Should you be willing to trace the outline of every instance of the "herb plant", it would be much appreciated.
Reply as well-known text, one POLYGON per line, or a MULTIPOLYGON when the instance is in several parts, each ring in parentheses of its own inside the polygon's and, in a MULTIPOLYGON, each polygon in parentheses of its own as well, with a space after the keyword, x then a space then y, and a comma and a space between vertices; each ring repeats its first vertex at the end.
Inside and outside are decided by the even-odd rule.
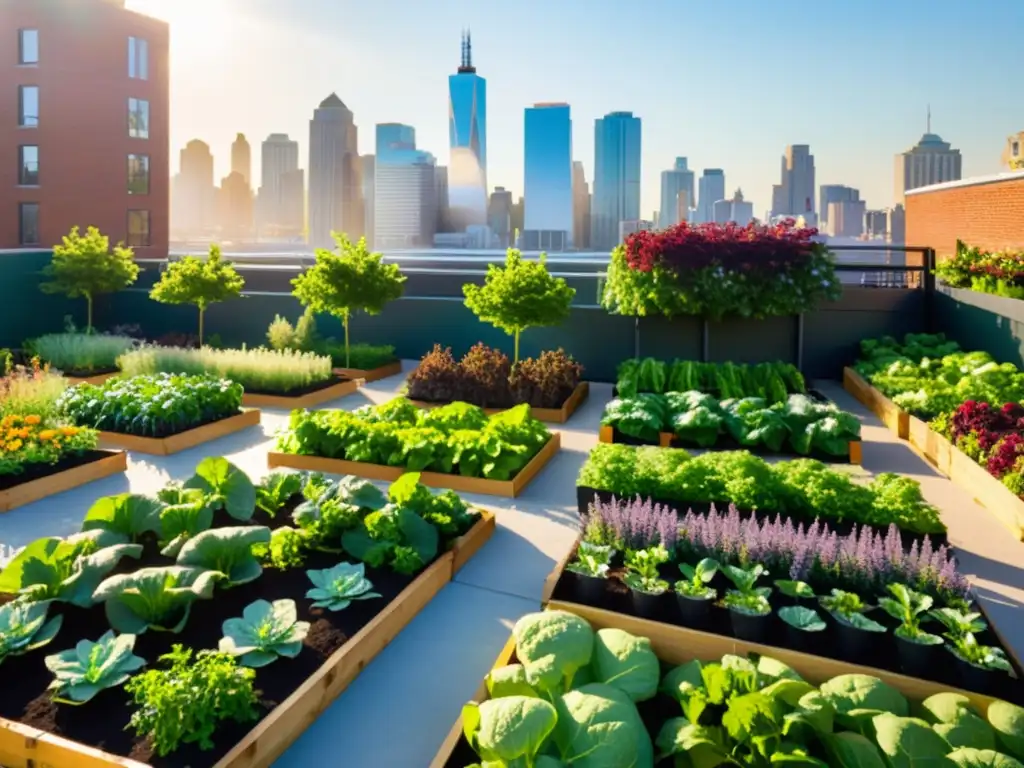
POLYGON ((350 345, 347 351, 347 358, 344 344, 338 344, 333 338, 319 339, 316 328, 315 313, 308 307, 294 328, 290 322, 278 315, 268 328, 267 337, 270 346, 276 350, 290 349, 330 356, 335 367, 346 367, 346 359, 353 369, 371 370, 396 362, 395 347, 388 345, 373 345, 362 343, 350 345))
POLYGON ((668 582, 660 578, 659 566, 668 562, 669 555, 666 549, 660 545, 638 550, 626 550, 625 556, 626 573, 622 581, 631 589, 648 594, 660 594, 668 590, 668 582))
POLYGON ((162 757, 175 752, 182 744, 197 743, 201 749, 208 750, 214 747, 212 736, 222 721, 251 722, 258 718, 257 695, 254 690, 255 670, 238 666, 235 658, 229 654, 201 651, 193 657, 193 651, 175 643, 171 652, 160 657, 168 668, 149 670, 129 680, 125 687, 136 705, 131 717, 130 725, 138 735, 151 737, 156 753, 162 757))
POLYGON ((22 655, 46 645, 54 638, 61 627, 63 616, 59 615, 47 619, 50 601, 25 602, 18 599, 0 606, 0 664, 9 657, 22 655))
POLYGON ((295 600, 283 599, 271 603, 265 600, 258 600, 248 605, 243 611, 243 617, 227 619, 223 625, 224 637, 220 640, 219 651, 238 657, 241 665, 255 668, 266 666, 280 657, 295 658, 299 653, 310 626, 309 622, 298 621, 295 600))
POLYGON ((362 600, 383 597, 372 591, 373 585, 365 576, 365 563, 355 564, 343 562, 329 569, 307 571, 307 575, 314 586, 305 594, 308 599, 314 600, 312 607, 336 611, 344 610, 355 600, 362 600))
POLYGON ((146 664, 146 660, 133 654, 136 637, 131 634, 115 635, 114 631, 108 631, 95 642, 83 639, 72 649, 48 656, 44 660, 47 669, 53 673, 55 678, 48 689, 53 691, 53 700, 65 704, 80 705, 88 702, 103 690, 123 685, 131 675, 146 664))
POLYGON ((903 584, 888 584, 888 591, 892 596, 879 598, 879 606, 888 614, 902 623, 895 631, 896 636, 908 641, 924 645, 937 645, 942 643, 942 637, 923 631, 920 626, 921 621, 926 617, 934 602, 931 596, 914 591, 903 584))
POLYGON ((187 623, 193 601, 212 598, 216 583, 225 577, 221 572, 180 566, 171 566, 142 568, 130 573, 111 576, 99 584, 93 595, 93 602, 103 603, 109 624, 118 632, 135 635, 141 634, 149 629, 179 633, 187 623))
POLYGON ((733 584, 735 588, 728 591, 723 601, 723 605, 731 610, 748 615, 766 615, 770 613, 771 609, 768 598, 772 591, 771 587, 755 587, 757 580, 767 572, 762 565, 757 564, 748 569, 730 565, 723 566, 722 572, 733 584))
POLYGON ((518 250, 508 249, 504 267, 489 263, 484 285, 467 284, 463 286, 466 306, 482 321, 493 325, 514 338, 513 365, 519 361, 519 342, 521 333, 530 328, 556 325, 568 318, 575 291, 564 279, 552 277, 547 270, 543 253, 538 261, 524 260, 518 250))
POLYGON ((873 607, 865 604, 858 594, 833 588, 831 595, 819 598, 821 605, 839 621, 856 629, 874 632, 885 632, 885 627, 866 616, 865 613, 873 607))
POLYGON ((219 245, 213 244, 207 257, 186 256, 179 260, 169 262, 166 269, 150 292, 150 297, 158 302, 172 305, 191 304, 197 307, 199 313, 198 330, 199 346, 203 345, 205 312, 211 304, 239 298, 245 281, 231 263, 223 260, 219 245))
POLYGON ((610 562, 616 551, 609 546, 604 546, 581 541, 577 549, 576 559, 567 565, 567 570, 593 578, 607 578, 610 562))
POLYGON ((72 332, 49 334, 38 337, 26 343, 28 350, 42 361, 68 375, 78 375, 87 376, 116 370, 117 359, 138 344, 137 340, 129 336, 72 332))
POLYGON ((715 598, 717 594, 716 590, 709 585, 718 571, 719 566, 718 562, 710 558, 704 558, 694 566, 684 563, 679 564, 680 571, 686 578, 677 582, 673 585, 674 591, 681 595, 695 599, 710 600, 715 598))

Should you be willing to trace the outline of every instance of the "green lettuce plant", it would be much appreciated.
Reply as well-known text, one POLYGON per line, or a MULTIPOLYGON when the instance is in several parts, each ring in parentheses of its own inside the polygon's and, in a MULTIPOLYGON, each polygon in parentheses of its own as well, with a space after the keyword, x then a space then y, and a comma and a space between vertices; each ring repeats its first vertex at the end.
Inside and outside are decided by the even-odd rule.
POLYGON ((310 542, 309 538, 300 530, 287 526, 283 526, 273 530, 268 544, 258 544, 253 546, 253 553, 262 566, 283 570, 300 567, 305 563, 310 542))
POLYGON ((662 545, 636 550, 626 550, 625 555, 626 574, 623 579, 624 583, 631 589, 648 594, 656 595, 665 592, 668 588, 668 582, 660 577, 659 566, 668 562, 669 554, 662 545))
POLYGON ((832 589, 831 595, 819 597, 819 603, 838 621, 859 630, 881 633, 885 632, 885 627, 864 614, 873 607, 865 604, 857 594, 839 589, 832 589))
POLYGON ((140 494, 127 493, 99 498, 88 510, 82 524, 82 530, 86 532, 97 530, 111 535, 110 541, 116 539, 119 543, 136 542, 145 533, 160 534, 160 524, 161 502, 140 494))
POLYGON ((201 533, 186 542, 178 554, 177 564, 183 566, 194 566, 224 574, 223 586, 228 587, 240 585, 257 579, 263 571, 253 552, 254 545, 270 543, 271 530, 263 526, 239 526, 213 529, 201 533))
POLYGON ((302 483, 302 477, 297 473, 284 470, 280 470, 271 473, 264 477, 256 487, 256 508, 260 509, 271 517, 275 517, 292 497, 301 493, 302 483))
POLYGON ((816 610, 803 606, 786 606, 778 610, 778 617, 788 625, 798 630, 808 632, 818 632, 826 630, 826 625, 816 610))
POLYGON ((607 578, 611 558, 614 557, 615 551, 612 547, 581 541, 578 546, 575 560, 566 566, 567 570, 594 578, 607 578))
POLYGON ((329 569, 307 571, 307 575, 314 587, 306 592, 306 597, 314 601, 311 607, 337 611, 344 610, 355 600, 362 600, 383 597, 372 590, 374 585, 365 577, 365 563, 354 564, 343 562, 329 569))
POLYGON ((132 633, 115 636, 114 631, 108 631, 95 642, 83 639, 72 649, 48 656, 43 660, 47 668, 55 677, 48 689, 53 691, 53 700, 64 704, 80 705, 88 702, 105 689, 121 686, 138 670, 146 664, 146 660, 132 653, 136 638, 132 633))
POLYGON ((772 611, 768 598, 772 591, 772 587, 759 587, 755 586, 758 579, 767 573, 766 569, 760 564, 756 564, 746 569, 731 565, 724 566, 722 572, 733 584, 735 589, 728 590, 722 604, 730 610, 749 615, 767 615, 772 611))
POLYGON ((420 570, 436 556, 439 548, 439 535, 437 529, 410 509, 389 504, 381 509, 368 514, 353 528, 344 532, 341 539, 343 550, 353 557, 374 567, 388 565, 397 572, 410 575, 420 570))
POLYGON ((190 539, 212 527, 214 514, 207 497, 201 490, 193 488, 170 487, 157 494, 167 504, 159 512, 161 554, 167 557, 176 557, 185 543, 190 539))
POLYGON ((54 638, 61 627, 63 616, 59 615, 46 619, 51 601, 24 602, 18 599, 0 606, 0 663, 12 656, 19 656, 46 645, 54 638))
POLYGON ((294 600, 282 599, 271 603, 265 600, 258 600, 245 607, 242 618, 230 618, 223 623, 223 636, 219 644, 219 651, 239 657, 239 663, 245 666, 256 668, 268 665, 280 657, 295 658, 299 653, 310 626, 309 622, 297 621, 297 608, 294 600))
POLYGON ((194 488, 204 493, 206 505, 213 511, 223 510, 234 519, 244 522, 251 519, 256 507, 256 489, 249 477, 236 466, 222 457, 209 457, 198 463, 194 475, 185 484, 185 488, 194 488))
POLYGON ((684 563, 679 564, 680 572, 685 576, 685 580, 676 581, 673 588, 676 593, 693 599, 714 600, 717 594, 716 590, 709 585, 719 570, 719 563, 711 558, 703 558, 695 566, 684 563))
POLYGON ((938 645, 943 642, 942 638, 921 629, 921 621, 926 617, 934 602, 932 597, 915 591, 903 584, 888 584, 888 590, 892 596, 879 598, 879 606, 888 614, 902 623, 895 631, 895 635, 907 641, 924 645, 938 645))
POLYGON ((111 576, 100 584, 93 595, 93 601, 104 603, 107 618, 111 626, 119 632, 129 634, 142 634, 148 629, 178 633, 187 624, 192 604, 196 600, 212 598, 215 585, 225 577, 223 573, 200 568, 176 566, 142 568, 131 573, 111 576))

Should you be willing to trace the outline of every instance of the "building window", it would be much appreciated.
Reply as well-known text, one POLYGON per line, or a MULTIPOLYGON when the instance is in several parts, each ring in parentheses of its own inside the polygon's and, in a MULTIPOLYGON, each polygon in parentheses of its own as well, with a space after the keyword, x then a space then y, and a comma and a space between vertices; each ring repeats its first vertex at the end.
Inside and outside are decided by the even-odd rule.
POLYGON ((21 203, 19 206, 19 243, 23 246, 39 245, 41 241, 39 225, 39 203, 21 203))
POLYGON ((133 79, 148 80, 148 42, 144 39, 133 37, 129 37, 128 55, 129 57, 129 77, 133 79))
POLYGON ((147 210, 128 210, 128 228, 127 245, 134 247, 140 246, 144 247, 150 245, 150 212, 147 210))
POLYGON ((23 145, 19 147, 19 185, 24 186, 39 186, 39 147, 34 145, 23 145))
POLYGON ((149 102, 145 100, 133 98, 129 98, 128 103, 128 126, 129 136, 132 138, 149 139, 149 102))
POLYGON ((1014 157, 1018 157, 1020 154, 1020 146, 1019 142, 1015 141, 1011 145, 1011 155, 1014 157))
POLYGON ((128 193, 131 195, 149 195, 149 155, 138 155, 130 154, 128 157, 128 193))
POLYGON ((35 29, 21 29, 19 32, 19 64, 24 65, 33 65, 39 63, 39 32, 35 29))
POLYGON ((19 121, 18 125, 21 127, 38 127, 39 123, 39 90, 38 86, 19 86, 19 121))

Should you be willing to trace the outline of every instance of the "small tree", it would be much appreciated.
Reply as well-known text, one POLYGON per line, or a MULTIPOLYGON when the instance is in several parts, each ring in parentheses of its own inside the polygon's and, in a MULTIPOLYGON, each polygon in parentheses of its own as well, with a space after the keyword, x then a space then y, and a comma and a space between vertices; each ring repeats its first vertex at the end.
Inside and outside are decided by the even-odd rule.
POLYGON ((509 248, 504 268, 494 264, 489 265, 484 285, 467 284, 463 286, 466 306, 481 320, 491 324, 514 337, 514 363, 519 361, 519 335, 528 328, 557 325, 568 317, 575 289, 567 285, 565 279, 552 277, 548 272, 545 263, 546 255, 542 253, 538 261, 525 261, 518 250, 509 248))
POLYGON ((346 368, 350 366, 350 338, 349 327, 351 315, 359 310, 371 315, 378 315, 386 304, 401 297, 406 279, 397 264, 383 264, 383 254, 369 251, 364 237, 354 245, 345 234, 332 233, 338 245, 337 253, 319 248, 316 252, 316 263, 293 280, 293 293, 302 304, 316 313, 328 313, 341 319, 344 328, 346 368))
POLYGON ((133 251, 120 243, 111 251, 108 238, 95 227, 89 227, 84 236, 80 235, 79 229, 76 225, 62 240, 62 244, 54 246, 51 263, 44 268, 42 275, 50 281, 39 285, 43 292, 49 294, 63 294, 73 299, 84 297, 87 301, 87 332, 93 331, 93 315, 94 299, 100 295, 119 291, 133 284, 137 279, 140 269, 134 261, 133 251))
POLYGON ((203 344, 205 311, 212 304, 240 297, 244 282, 231 263, 223 261, 219 245, 211 245, 208 257, 187 256, 178 261, 169 263, 167 268, 149 294, 152 299, 164 304, 193 304, 199 308, 199 344, 203 344))

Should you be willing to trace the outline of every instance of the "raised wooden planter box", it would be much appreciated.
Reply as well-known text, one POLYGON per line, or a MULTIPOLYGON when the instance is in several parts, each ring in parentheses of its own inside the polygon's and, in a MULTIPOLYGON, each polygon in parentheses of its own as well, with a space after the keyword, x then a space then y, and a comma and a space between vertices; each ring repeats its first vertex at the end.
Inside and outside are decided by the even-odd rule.
POLYGON ((337 375, 342 376, 352 380, 361 379, 367 383, 400 374, 402 370, 402 365, 400 359, 388 364, 372 369, 342 368, 336 368, 332 371, 337 375))
POLYGON ((480 509, 481 519, 468 531, 454 542, 452 550, 454 556, 453 561, 452 576, 459 572, 485 543, 490 539, 496 528, 496 517, 494 513, 484 509, 480 509))
POLYGON ((242 430, 260 424, 260 410, 245 410, 238 414, 218 421, 163 438, 143 437, 122 433, 102 431, 99 434, 101 444, 107 447, 115 447, 152 455, 170 455, 242 430))
MULTIPOLYGON (((858 465, 862 464, 862 442, 858 440, 849 442, 848 463, 858 465)), ((599 442, 611 444, 616 442, 615 437, 615 429, 611 426, 601 424, 599 432, 599 442)), ((671 447, 675 437, 674 433, 668 432, 659 432, 658 447, 671 447)), ((717 449, 712 447, 705 450, 713 451, 717 449)))
MULTIPOLYGON (((712 634, 638 618, 573 603, 549 601, 544 609, 570 612, 588 621, 595 630, 615 628, 650 639, 652 650, 663 663, 673 666, 695 660, 716 661, 728 653, 744 657, 751 653, 768 656, 787 664, 810 683, 816 685, 842 674, 863 674, 879 678, 916 703, 936 693, 953 692, 967 696, 983 717, 994 698, 907 676, 794 651, 747 642, 712 634)), ((453 725, 428 768, 451 768, 450 761, 463 736, 461 716, 453 725)), ((491 668, 498 669, 514 662, 515 656, 515 639, 511 636, 491 668)), ((485 684, 481 683, 472 700, 480 703, 490 698, 485 684)))
POLYGON ((82 377, 64 376, 70 387, 71 386, 82 384, 102 385, 106 381, 119 375, 119 372, 110 372, 88 377, 82 377))
POLYGON ((850 367, 844 367, 843 378, 844 389, 870 410, 892 431, 901 439, 908 439, 910 414, 898 407, 850 367))
POLYGON ((356 380, 339 381, 339 382, 328 387, 294 397, 284 396, 244 393, 242 401, 243 406, 255 408, 279 408, 288 410, 310 408, 354 393, 360 387, 360 381, 356 380))
POLYGON ((914 417, 910 417, 910 444, 942 473, 972 496, 975 502, 984 507, 1004 525, 1017 540, 1024 541, 1024 502, 1013 493, 998 479, 989 474, 986 468, 973 460, 944 437, 931 429, 927 423, 914 417))
MULTIPOLYGON (((542 422, 553 423, 566 423, 573 414, 589 395, 589 382, 580 382, 574 390, 559 409, 539 408, 531 407, 531 415, 542 422)), ((416 400, 410 400, 413 404, 420 408, 429 409, 441 407, 449 403, 438 403, 416 400)), ((492 415, 509 409, 503 408, 484 408, 485 413, 492 415)))
MULTIPOLYGON (((268 768, 426 605, 451 579, 460 548, 457 541, 456 548, 443 554, 411 583, 384 609, 322 664, 318 670, 253 728, 237 745, 215 764, 213 768, 268 768)), ((147 765, 0 718, 0 765, 10 768, 148 768, 147 765)), ((488 514, 458 541, 476 543, 478 549, 494 529, 494 517, 488 514)), ((472 553, 468 544, 463 544, 462 551, 468 558, 472 553)))
POLYGON ((0 490, 0 512, 7 512, 16 508, 114 474, 127 470, 127 455, 124 451, 110 452, 108 456, 70 469, 23 483, 4 490, 0 490))
MULTIPOLYGON (((420 482, 429 487, 451 489, 461 493, 476 493, 514 498, 520 495, 533 478, 560 449, 560 433, 554 432, 548 442, 515 477, 508 481, 469 477, 460 475, 425 471, 420 473, 420 482)), ((408 471, 404 468, 369 463, 277 452, 268 452, 268 464, 270 468, 285 467, 299 470, 344 475, 352 475, 380 481, 393 482, 408 471)))

